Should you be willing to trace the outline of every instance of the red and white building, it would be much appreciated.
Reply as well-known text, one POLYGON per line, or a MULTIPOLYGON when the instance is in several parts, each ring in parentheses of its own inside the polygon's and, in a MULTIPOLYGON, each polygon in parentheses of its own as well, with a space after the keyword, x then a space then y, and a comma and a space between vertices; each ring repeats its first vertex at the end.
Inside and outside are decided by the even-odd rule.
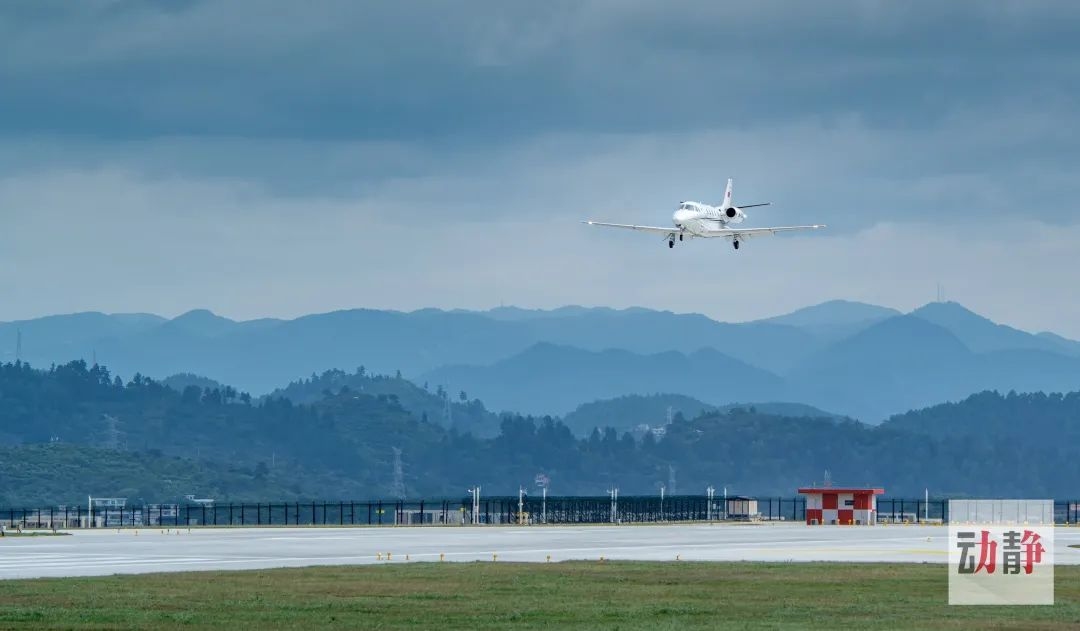
POLYGON ((884 493, 884 488, 836 488, 832 487, 818 488, 799 488, 798 492, 806 496, 806 525, 875 525, 877 515, 876 496, 884 493))

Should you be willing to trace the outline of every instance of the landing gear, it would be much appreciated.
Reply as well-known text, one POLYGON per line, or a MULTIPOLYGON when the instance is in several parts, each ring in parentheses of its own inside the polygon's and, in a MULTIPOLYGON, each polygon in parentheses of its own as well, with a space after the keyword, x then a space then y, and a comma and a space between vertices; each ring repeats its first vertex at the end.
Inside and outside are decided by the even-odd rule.
POLYGON ((734 249, 738 250, 740 246, 740 242, 738 240, 734 240, 733 243, 734 249))
POLYGON ((669 240, 669 249, 674 247, 674 242, 673 240, 669 240))
POLYGON ((683 240, 683 234, 680 234, 679 237, 679 241, 682 242, 683 240))

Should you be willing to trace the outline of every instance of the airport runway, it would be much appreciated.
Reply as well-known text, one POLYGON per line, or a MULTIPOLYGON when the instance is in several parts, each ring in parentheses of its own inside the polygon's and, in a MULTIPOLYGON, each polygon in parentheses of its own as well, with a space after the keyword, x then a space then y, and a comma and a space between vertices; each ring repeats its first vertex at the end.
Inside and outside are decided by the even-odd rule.
MULTIPOLYGON (((163 532, 157 529, 74 531, 72 535, 49 537, 9 537, 0 539, 0 579, 145 573, 227 569, 232 570, 346 564, 369 564, 440 561, 454 562, 475 561, 498 562, 538 562, 606 558, 615 560, 754 561, 924 562, 943 563, 947 560, 947 528, 940 526, 810 527, 800 524, 705 525, 476 527, 284 528, 210 528, 163 532)), ((1080 542, 1080 529, 1059 527, 1055 534, 1055 564, 1080 564, 1080 550, 1067 547, 1080 542)))

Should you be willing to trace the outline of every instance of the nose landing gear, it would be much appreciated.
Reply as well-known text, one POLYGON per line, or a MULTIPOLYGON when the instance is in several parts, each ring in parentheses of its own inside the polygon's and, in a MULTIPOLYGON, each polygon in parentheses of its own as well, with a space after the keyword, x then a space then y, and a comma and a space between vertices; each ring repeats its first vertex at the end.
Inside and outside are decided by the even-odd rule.
POLYGON ((674 242, 673 240, 669 240, 669 249, 674 247, 674 242))
POLYGON ((738 240, 734 240, 733 243, 733 245, 734 249, 738 250, 740 246, 740 242, 738 240))

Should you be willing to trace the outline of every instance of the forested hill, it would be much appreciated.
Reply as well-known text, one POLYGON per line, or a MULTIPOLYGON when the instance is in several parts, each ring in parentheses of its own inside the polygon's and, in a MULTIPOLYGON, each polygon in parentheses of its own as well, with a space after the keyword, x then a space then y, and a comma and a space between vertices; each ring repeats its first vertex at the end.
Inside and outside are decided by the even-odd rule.
MULTIPOLYGON (((86 445, 111 452, 116 460, 150 452, 189 459, 187 466, 222 471, 239 468, 271 478, 279 476, 282 488, 263 485, 259 493, 286 496, 388 495, 394 447, 402 450, 407 458, 428 463, 425 472, 434 480, 440 479, 440 454, 449 435, 439 426, 421 421, 401 407, 393 397, 344 392, 313 405, 296 405, 282 398, 257 402, 230 387, 205 390, 190 385, 181 392, 137 375, 125 384, 98 365, 90 368, 80 361, 39 372, 23 364, 0 365, 0 444, 15 446, 33 444, 86 445)), ((96 461, 104 466, 109 458, 102 456, 70 481, 70 493, 57 501, 93 494, 108 495, 116 490, 95 485, 96 461)), ((29 491, 10 488, 0 479, 0 493, 10 500, 25 496, 29 491)), ((166 484, 150 479, 144 485, 147 492, 167 489, 166 484)), ((254 493, 234 484, 229 494, 254 493)), ((7 459, 18 458, 18 453, 8 452, 7 459)))
POLYGON ((407 410, 416 416, 463 433, 470 433, 479 437, 493 437, 499 433, 499 416, 486 409, 481 401, 469 398, 465 391, 448 392, 441 385, 430 388, 427 383, 419 386, 397 374, 392 376, 370 374, 364 367, 360 367, 353 374, 338 370, 328 370, 319 375, 313 374, 307 379, 301 379, 271 393, 268 398, 286 398, 295 403, 313 404, 344 389, 371 395, 393 397, 407 410))
POLYGON ((890 495, 920 495, 925 487, 933 493, 993 496, 1080 497, 1080 461, 1075 455, 1079 395, 1001 395, 990 393, 896 417, 876 428, 847 419, 778 416, 744 408, 707 412, 689 420, 678 415, 659 438, 648 432, 640 438, 608 428, 579 440, 557 419, 503 415, 497 437, 478 438, 413 415, 391 395, 371 395, 344 387, 306 405, 275 398, 256 400, 227 386, 205 390, 192 384, 180 392, 138 375, 125 384, 102 368, 75 363, 39 371, 22 364, 0 365, 0 505, 81 502, 88 494, 166 500, 188 493, 225 499, 392 498, 401 490, 394 485, 394 452, 399 449, 406 497, 461 496, 470 485, 481 484, 490 494, 512 494, 542 472, 551 478, 551 493, 600 495, 613 484, 624 494, 654 493, 674 468, 677 493, 700 493, 709 484, 734 492, 791 496, 797 487, 819 481, 827 468, 837 484, 882 484, 890 495))
POLYGON ((1009 393, 1004 395, 997 392, 987 391, 972 396, 960 402, 943 404, 894 416, 882 425, 895 430, 923 434, 935 437, 957 437, 982 440, 1009 437, 1017 443, 1041 443, 1063 448, 1080 444, 1080 392, 1062 393, 1009 393))

